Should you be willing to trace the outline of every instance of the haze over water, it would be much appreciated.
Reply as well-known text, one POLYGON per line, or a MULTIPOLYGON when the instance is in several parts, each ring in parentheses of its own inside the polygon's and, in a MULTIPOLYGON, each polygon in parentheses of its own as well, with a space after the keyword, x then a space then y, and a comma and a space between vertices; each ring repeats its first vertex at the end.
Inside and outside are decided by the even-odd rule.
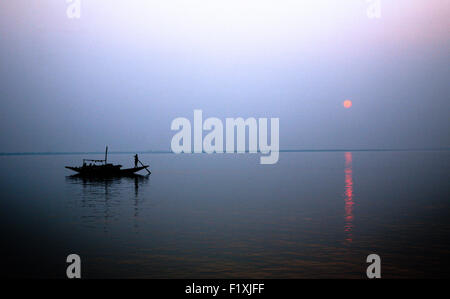
POLYGON ((308 1, 286 0, 168 0, 81 0, 81 18, 69 19, 65 13, 69 4, 65 1, 49 1, 5 0, 0 4, 0 152, 102 151, 107 143, 115 151, 144 150, 169 150, 173 133, 169 126, 176 117, 193 118, 193 109, 202 109, 205 118, 280 117, 280 149, 327 148, 450 148, 449 85, 450 38, 448 34, 450 9, 446 0, 408 0, 382 1, 380 18, 372 19, 367 16, 368 2, 364 0, 324 0, 308 1), (347 99, 353 102, 352 109, 343 109, 342 102, 347 99))
MULTIPOLYGON (((99 180, 75 178, 62 166, 79 164, 82 156, 0 156, 3 169, 0 182, 3 239, 3 262, 11 275, 45 277, 65 277, 65 257, 72 252, 81 255, 84 278, 121 277, 188 278, 364 278, 367 254, 376 253, 382 257, 382 276, 389 278, 450 276, 447 257, 450 249, 450 207, 448 189, 450 155, 448 151, 430 152, 335 152, 282 153, 279 163, 270 167, 259 165, 259 155, 208 155, 142 154, 140 159, 151 164, 152 176, 145 177, 99 180)), ((132 166, 132 155, 110 155, 110 160, 125 166, 132 166)))
POLYGON ((0 189, 1 269, 4 276, 66 277, 66 256, 74 252, 82 257, 82 277, 225 278, 366 278, 366 256, 374 252, 382 257, 382 277, 449 277, 450 225, 449 181, 450 147, 450 66, 450 6, 446 0, 426 0, 369 1, 382 3, 379 18, 369 17, 367 0, 207 0, 81 0, 81 18, 68 18, 68 1, 0 0, 0 189), (182 116, 192 121, 195 108, 203 111, 205 118, 280 118, 280 159, 275 165, 261 165, 257 154, 205 155, 169 155, 172 136, 171 121, 182 116), (131 168, 133 151, 159 150, 160 154, 142 154, 139 159, 150 164, 153 175, 146 177, 99 180, 73 178, 65 165, 80 166, 83 158, 104 158, 92 153, 105 147, 130 154, 111 154, 109 160, 131 168), (299 149, 322 149, 330 151, 287 152, 299 149), (20 153, 49 152, 45 155, 20 155, 20 153), (92 152, 86 155, 67 155, 72 152, 92 152), (405 151, 378 151, 385 149, 401 149, 405 151))

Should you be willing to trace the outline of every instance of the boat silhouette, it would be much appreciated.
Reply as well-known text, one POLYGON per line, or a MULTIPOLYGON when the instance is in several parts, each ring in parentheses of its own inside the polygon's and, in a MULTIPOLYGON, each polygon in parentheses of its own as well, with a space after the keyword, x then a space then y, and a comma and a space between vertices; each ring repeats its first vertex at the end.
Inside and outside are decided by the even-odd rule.
POLYGON ((83 165, 78 167, 68 166, 64 167, 76 172, 82 176, 104 177, 119 176, 127 176, 134 175, 135 173, 145 169, 150 175, 151 173, 148 169, 149 165, 145 165, 140 161, 138 159, 136 154, 135 157, 135 168, 130 168, 122 169, 122 165, 115 165, 111 163, 107 163, 108 146, 106 148, 105 155, 105 159, 103 160, 83 159, 83 165), (142 166, 136 166, 138 161, 142 166), (89 162, 89 165, 86 163, 89 162))

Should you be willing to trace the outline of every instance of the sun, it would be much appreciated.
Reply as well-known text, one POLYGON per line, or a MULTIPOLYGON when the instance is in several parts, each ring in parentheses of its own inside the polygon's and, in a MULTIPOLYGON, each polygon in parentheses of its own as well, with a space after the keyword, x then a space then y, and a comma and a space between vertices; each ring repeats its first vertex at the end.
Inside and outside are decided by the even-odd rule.
POLYGON ((348 109, 348 108, 352 107, 352 101, 350 100, 345 100, 343 103, 344 108, 348 109))

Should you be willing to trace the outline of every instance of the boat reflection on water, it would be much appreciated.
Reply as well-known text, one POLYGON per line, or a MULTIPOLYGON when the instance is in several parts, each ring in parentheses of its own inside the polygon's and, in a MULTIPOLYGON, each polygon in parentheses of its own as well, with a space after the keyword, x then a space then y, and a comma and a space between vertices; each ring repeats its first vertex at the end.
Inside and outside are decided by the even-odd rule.
POLYGON ((143 187, 149 183, 149 176, 135 175, 123 177, 113 177, 101 178, 74 175, 66 177, 66 181, 71 189, 76 188, 74 191, 78 194, 76 201, 72 202, 72 208, 82 208, 81 218, 83 223, 92 228, 98 228, 99 222, 103 222, 103 227, 106 231, 109 225, 114 219, 118 220, 120 215, 125 213, 129 213, 131 208, 135 221, 135 227, 137 227, 139 212, 139 208, 145 198, 139 193, 143 187))
POLYGON ((353 223, 354 218, 353 209, 354 205, 353 194, 353 188, 352 165, 352 152, 345 152, 345 184, 344 189, 345 211, 345 223, 344 230, 346 237, 346 243, 352 243, 353 239, 352 231, 354 226, 353 223))

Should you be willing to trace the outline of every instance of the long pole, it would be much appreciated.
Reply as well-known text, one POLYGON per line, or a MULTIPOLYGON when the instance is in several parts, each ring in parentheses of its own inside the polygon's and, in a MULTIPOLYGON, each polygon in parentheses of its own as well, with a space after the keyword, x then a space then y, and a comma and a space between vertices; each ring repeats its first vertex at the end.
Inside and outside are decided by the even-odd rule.
POLYGON ((145 169, 150 175, 152 173, 146 168, 148 167, 144 167, 146 166, 139 160, 138 159, 139 162, 145 169))
POLYGON ((107 160, 108 146, 106 146, 105 157, 105 164, 107 164, 107 160))

